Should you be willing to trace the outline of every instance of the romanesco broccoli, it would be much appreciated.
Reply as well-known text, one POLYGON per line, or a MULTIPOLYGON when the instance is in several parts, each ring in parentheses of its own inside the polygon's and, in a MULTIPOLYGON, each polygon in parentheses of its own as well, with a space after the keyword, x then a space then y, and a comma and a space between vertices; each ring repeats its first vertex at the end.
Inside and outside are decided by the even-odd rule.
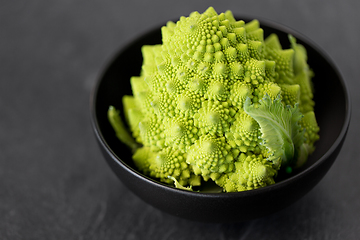
MULTIPOLYGON (((283 49, 277 36, 273 33, 264 40, 264 33, 257 19, 247 23, 241 20, 237 22, 230 11, 219 14, 211 6, 203 13, 194 12, 175 23, 170 21, 162 29, 162 44, 142 46, 143 62, 141 74, 130 79, 134 96, 123 96, 125 118, 134 138, 140 147, 127 137, 118 137, 134 150, 133 160, 140 171, 165 183, 174 184, 178 188, 190 190, 204 181, 212 180, 227 192, 250 190, 273 184, 280 168, 297 168, 303 165, 308 157, 314 150, 314 144, 319 138, 319 129, 315 117, 312 85, 311 80, 313 73, 307 63, 307 56, 305 48, 297 43, 293 36, 289 36, 291 49, 283 49)), ((123 134, 121 119, 117 117, 118 111, 111 107, 109 111, 109 119, 118 135, 123 134)))

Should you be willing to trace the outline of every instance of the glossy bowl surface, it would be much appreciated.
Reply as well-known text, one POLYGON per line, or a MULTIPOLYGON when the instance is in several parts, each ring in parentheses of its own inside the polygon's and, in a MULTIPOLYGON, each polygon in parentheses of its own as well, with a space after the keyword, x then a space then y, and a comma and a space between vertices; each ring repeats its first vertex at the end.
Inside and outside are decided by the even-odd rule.
MULTIPOLYGON (((260 189, 236 193, 207 193, 191 192, 170 187, 145 176, 138 172, 133 164, 130 151, 116 137, 107 119, 107 111, 110 104, 122 110, 122 95, 131 95, 130 76, 139 76, 142 63, 141 46, 161 43, 161 34, 160 27, 141 36, 133 41, 121 50, 109 64, 95 86, 91 96, 91 115, 94 132, 102 152, 107 162, 113 171, 124 184, 139 197, 148 203, 159 209, 176 216, 197 221, 208 222, 236 222, 254 219, 276 212, 288 206, 298 200, 311 190, 325 175, 337 157, 346 136, 350 120, 350 97, 343 78, 339 71, 327 54, 308 39, 295 31, 279 24, 257 18, 260 22, 266 36, 272 33, 277 33, 284 49, 290 47, 287 34, 289 33, 296 37, 298 41, 306 47, 308 54, 308 63, 315 73, 314 82, 316 108, 315 111, 320 129, 320 139, 317 143, 315 152, 311 155, 306 165, 292 176, 274 184, 260 189)), ((237 18, 247 21, 254 19, 249 17, 237 18)))

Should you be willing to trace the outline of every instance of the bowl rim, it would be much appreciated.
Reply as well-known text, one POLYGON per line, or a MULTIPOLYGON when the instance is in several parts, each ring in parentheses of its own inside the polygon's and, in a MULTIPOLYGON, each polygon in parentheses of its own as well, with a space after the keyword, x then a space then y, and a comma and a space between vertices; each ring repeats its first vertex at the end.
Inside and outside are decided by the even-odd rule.
POLYGON ((333 69, 337 75, 344 90, 345 102, 345 118, 340 132, 336 139, 327 151, 309 167, 298 173, 274 184, 256 189, 239 192, 226 192, 216 193, 189 191, 176 188, 151 178, 143 174, 130 166, 114 153, 110 146, 109 146, 100 130, 99 124, 96 115, 96 106, 98 89, 104 77, 111 66, 116 59, 123 54, 124 51, 141 38, 159 30, 164 24, 139 34, 127 42, 121 45, 116 52, 105 64, 97 78, 93 88, 90 94, 90 104, 91 122, 93 130, 96 136, 103 148, 112 159, 126 171, 135 177, 139 178, 143 181, 167 191, 184 194, 193 197, 207 197, 216 198, 223 197, 227 198, 242 197, 248 197, 272 190, 279 190, 293 181, 304 176, 313 171, 327 159, 337 148, 341 143, 345 137, 349 128, 351 117, 351 100, 350 93, 342 73, 335 63, 332 57, 320 46, 306 36, 299 32, 281 23, 261 17, 253 16, 241 14, 241 19, 239 15, 233 15, 238 20, 250 21, 256 19, 260 21, 260 26, 264 26, 276 29, 293 35, 295 38, 300 40, 308 45, 315 50, 318 54, 324 58, 333 69))

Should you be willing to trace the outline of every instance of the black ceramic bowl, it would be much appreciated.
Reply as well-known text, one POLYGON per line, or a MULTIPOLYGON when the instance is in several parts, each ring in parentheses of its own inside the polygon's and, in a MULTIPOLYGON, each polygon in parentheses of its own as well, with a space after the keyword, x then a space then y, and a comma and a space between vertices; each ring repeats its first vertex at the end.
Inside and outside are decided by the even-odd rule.
MULTIPOLYGON (((206 193, 192 192, 178 189, 165 185, 143 175, 137 171, 133 164, 130 151, 116 137, 107 119, 108 106, 113 105, 118 109, 122 109, 121 99, 124 94, 131 95, 130 77, 139 75, 142 63, 141 46, 161 43, 161 34, 160 27, 141 36, 122 49, 110 63, 97 83, 91 96, 91 114, 93 126, 98 143, 107 162, 118 177, 127 187, 143 200, 159 209, 171 214, 188 219, 207 222, 227 222, 244 221, 264 216, 275 212, 288 206, 301 198, 319 182, 331 167, 341 148, 347 132, 350 120, 350 98, 344 81, 338 69, 327 55, 322 50, 309 40, 293 30, 269 21, 259 19, 266 36, 272 33, 277 33, 284 49, 290 47, 288 40, 288 32, 296 37, 298 41, 306 47, 308 54, 308 62, 316 75, 313 80, 314 84, 316 105, 315 110, 320 129, 320 139, 317 143, 315 152, 311 155, 306 165, 292 176, 274 184, 260 189, 236 193, 206 193)), ((250 18, 240 18, 246 21, 253 20, 250 18)))

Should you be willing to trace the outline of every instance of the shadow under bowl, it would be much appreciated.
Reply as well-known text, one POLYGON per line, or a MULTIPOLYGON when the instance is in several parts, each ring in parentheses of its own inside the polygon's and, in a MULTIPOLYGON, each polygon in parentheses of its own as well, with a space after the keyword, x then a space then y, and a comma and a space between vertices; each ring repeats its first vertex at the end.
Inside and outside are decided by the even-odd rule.
MULTIPOLYGON (((315 95, 314 99, 316 103, 315 112, 320 129, 320 139, 316 144, 316 150, 309 158, 307 164, 291 176, 278 182, 273 185, 254 190, 235 193, 203 193, 181 190, 161 183, 138 172, 133 164, 131 151, 117 139, 107 119, 107 111, 110 105, 122 110, 122 95, 132 95, 130 83, 130 77, 140 75, 142 63, 141 45, 161 44, 161 32, 160 27, 141 36, 123 48, 109 64, 95 86, 91 96, 91 114, 93 129, 100 148, 107 162, 115 174, 129 189, 146 202, 163 211, 182 218, 205 222, 234 222, 245 221, 261 217, 283 209, 298 200, 311 190, 323 177, 332 165, 340 150, 346 136, 350 120, 350 97, 345 83, 341 74, 333 62, 325 52, 305 37, 293 30, 273 22, 257 18, 260 22, 266 36, 273 32, 277 34, 284 49, 289 48, 288 32, 297 38, 298 43, 303 44, 307 50, 308 56, 308 63, 315 73, 313 80, 315 95)), ((247 22, 253 19, 248 17, 242 19, 247 22)))

